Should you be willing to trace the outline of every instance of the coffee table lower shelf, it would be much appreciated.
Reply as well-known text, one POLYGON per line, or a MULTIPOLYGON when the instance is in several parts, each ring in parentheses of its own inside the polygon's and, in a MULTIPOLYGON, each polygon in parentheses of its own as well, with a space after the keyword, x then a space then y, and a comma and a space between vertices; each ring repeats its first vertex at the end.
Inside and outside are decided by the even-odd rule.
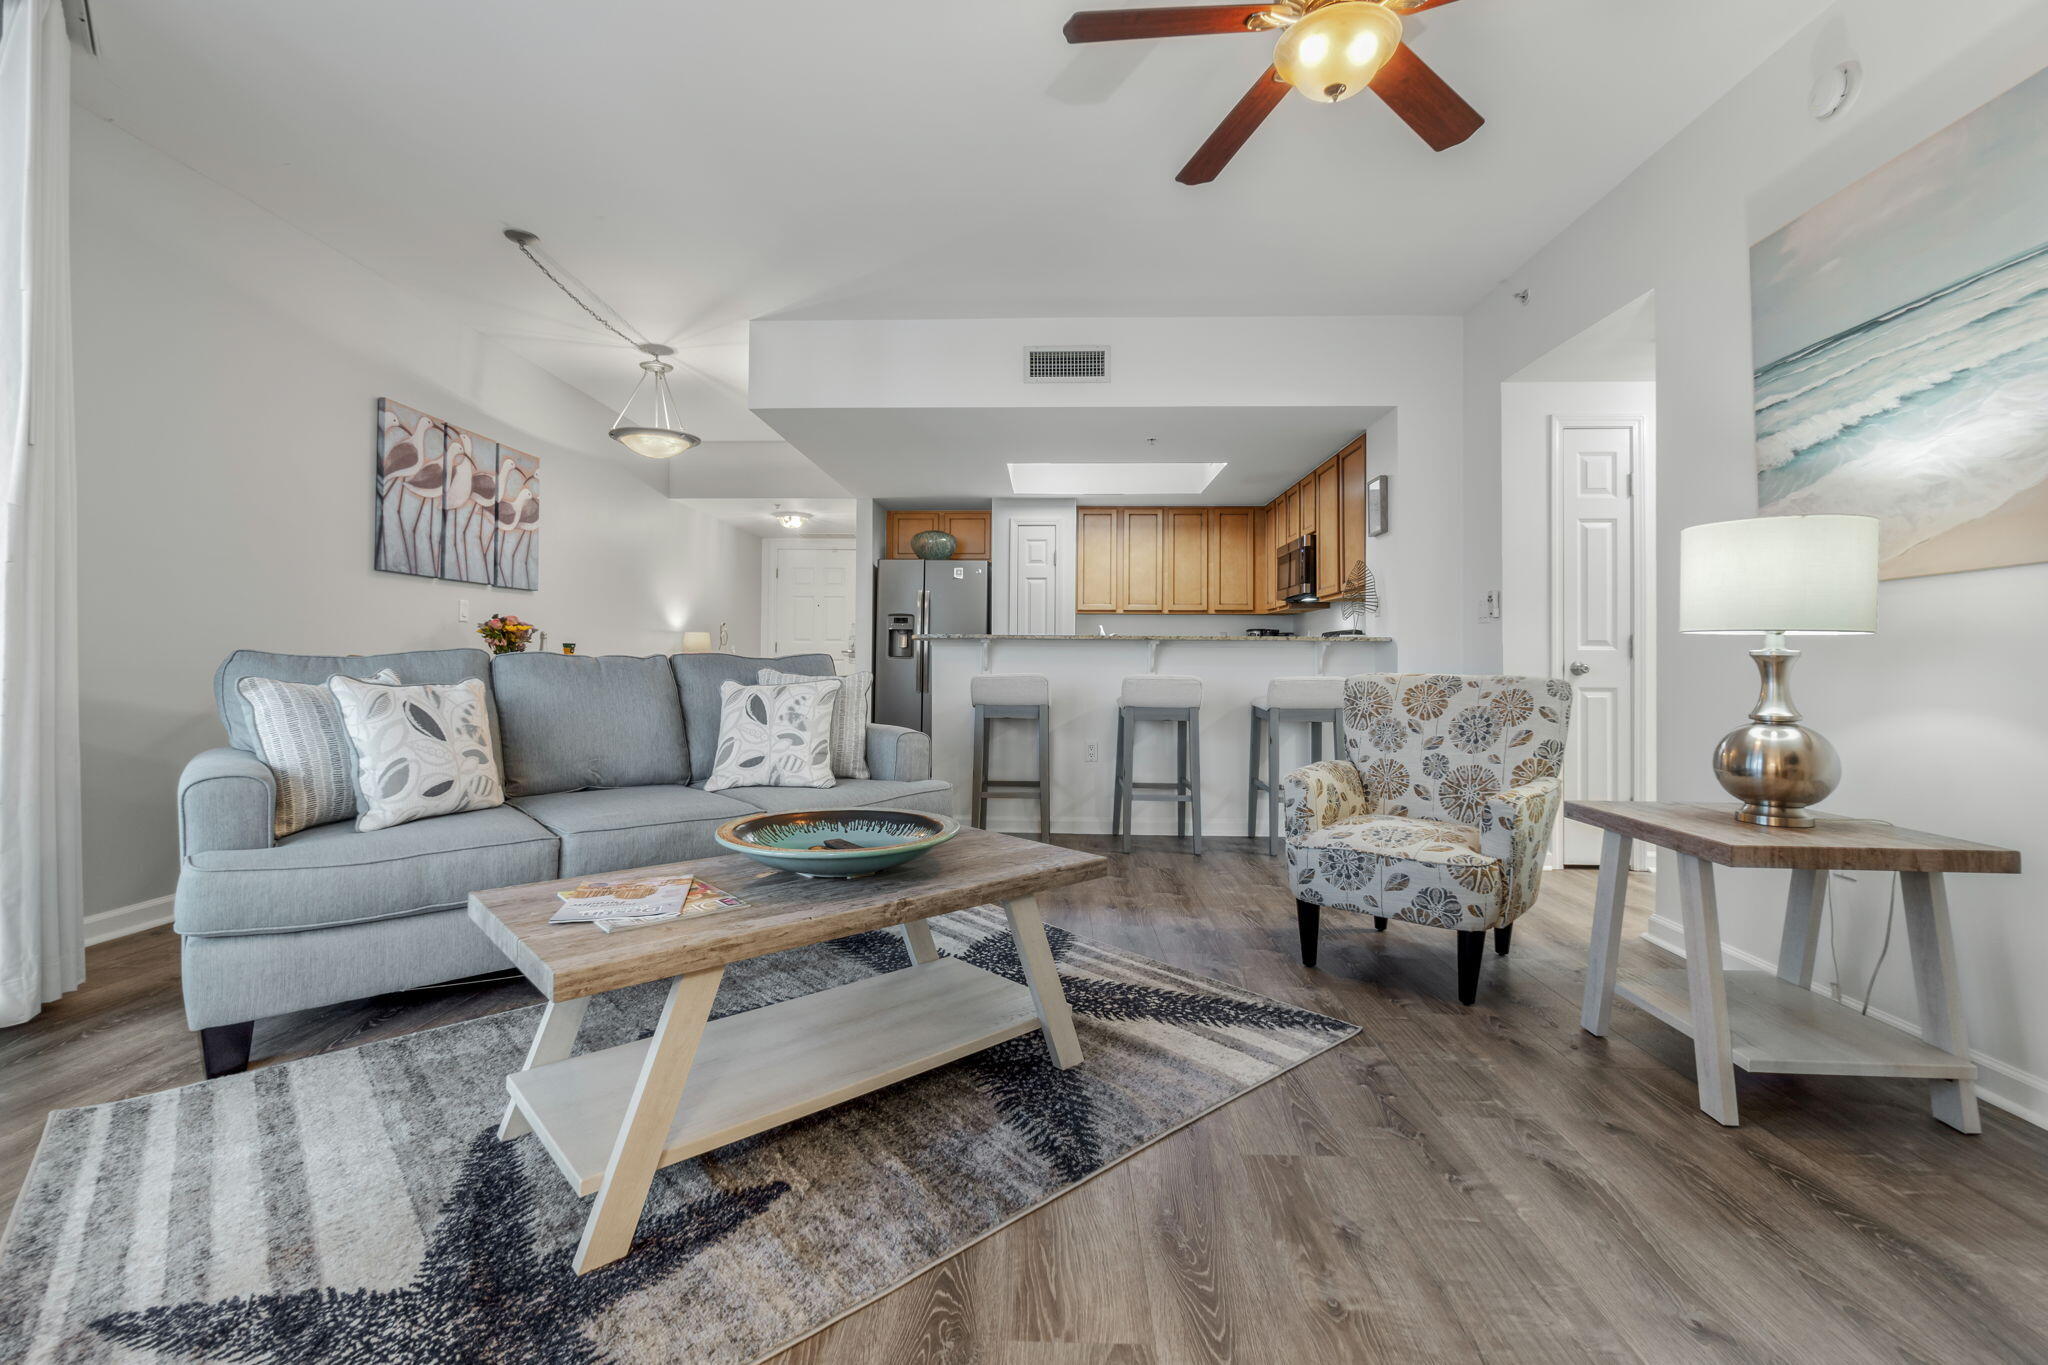
MULTIPOLYGON (((682 1161, 1038 1029, 1041 1025, 1029 989, 954 958, 940 959, 713 1021, 706 1025, 657 1165, 682 1161)), ((573 1189, 583 1196, 599 1191, 649 1046, 645 1039, 509 1075, 509 1094, 573 1189)))
MULTIPOLYGON (((1724 973, 1730 1053, 1734 1066, 1755 1073, 1970 1079, 1977 1073, 1973 1063, 1799 985, 1758 970, 1729 970, 1724 973)), ((1688 1036, 1695 1035, 1687 972, 1682 968, 1668 968, 1617 980, 1614 993, 1688 1036)))

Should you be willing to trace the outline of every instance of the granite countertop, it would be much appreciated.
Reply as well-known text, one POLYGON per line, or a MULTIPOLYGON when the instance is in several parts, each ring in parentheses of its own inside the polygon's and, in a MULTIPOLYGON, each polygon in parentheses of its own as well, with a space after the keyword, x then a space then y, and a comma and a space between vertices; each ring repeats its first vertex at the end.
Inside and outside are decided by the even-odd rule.
POLYGON ((922 634, 915 637, 924 640, 990 641, 994 640, 1124 642, 1151 642, 1170 641, 1242 643, 1355 643, 1368 644, 1391 643, 1391 637, 1365 636, 1288 635, 1282 636, 1155 634, 1125 633, 1107 635, 1093 634, 1043 635, 993 634, 922 634))

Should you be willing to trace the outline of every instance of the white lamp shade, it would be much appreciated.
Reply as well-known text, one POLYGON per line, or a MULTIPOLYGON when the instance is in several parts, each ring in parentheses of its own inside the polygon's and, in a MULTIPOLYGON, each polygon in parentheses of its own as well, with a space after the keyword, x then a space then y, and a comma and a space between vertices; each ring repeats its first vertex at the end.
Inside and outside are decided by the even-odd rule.
POLYGON ((1878 520, 1867 516, 1812 515, 1759 518, 1695 525, 1681 531, 1679 629, 1685 633, 1730 634, 1849 634, 1874 632, 1877 628, 1878 520))
POLYGON ((682 638, 682 652, 709 652, 712 648, 711 635, 706 631, 685 631, 682 638))

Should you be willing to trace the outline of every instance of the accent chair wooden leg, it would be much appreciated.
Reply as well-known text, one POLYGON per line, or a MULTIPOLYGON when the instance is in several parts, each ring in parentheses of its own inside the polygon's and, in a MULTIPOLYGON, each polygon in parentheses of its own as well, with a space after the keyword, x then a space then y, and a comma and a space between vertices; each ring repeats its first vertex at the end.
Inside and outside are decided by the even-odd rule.
POLYGON ((1472 1005, 1475 1001, 1486 936, 1483 930, 1458 931, 1458 994, 1461 1004, 1472 1005))
POLYGON ((233 1024, 207 1027, 200 1030, 205 1074, 208 1079, 246 1071, 252 1048, 254 1020, 233 1024))
POLYGON ((1513 925, 1497 926, 1494 932, 1494 944, 1497 955, 1505 956, 1509 954, 1513 925))
POLYGON ((1387 917, 1381 916, 1374 916, 1374 923, 1376 932, 1385 932, 1389 921, 1387 917))
POLYGON ((1298 923, 1303 966, 1311 968, 1316 967, 1320 922, 1320 905, 1297 899, 1298 923))

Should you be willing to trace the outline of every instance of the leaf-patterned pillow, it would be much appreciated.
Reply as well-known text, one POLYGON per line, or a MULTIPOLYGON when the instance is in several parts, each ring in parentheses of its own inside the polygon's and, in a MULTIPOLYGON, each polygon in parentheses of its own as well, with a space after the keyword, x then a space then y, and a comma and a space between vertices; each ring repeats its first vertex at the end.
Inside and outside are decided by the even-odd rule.
POLYGON ((503 805, 502 782, 490 732, 484 683, 476 678, 449 685, 395 686, 335 676, 327 680, 356 753, 364 809, 355 823, 359 831, 370 832, 429 817, 503 805))
POLYGON ((735 787, 832 787, 835 783, 831 762, 834 708, 842 683, 837 677, 783 684, 749 685, 729 680, 722 685, 720 729, 713 771, 703 786, 708 792, 735 787))

